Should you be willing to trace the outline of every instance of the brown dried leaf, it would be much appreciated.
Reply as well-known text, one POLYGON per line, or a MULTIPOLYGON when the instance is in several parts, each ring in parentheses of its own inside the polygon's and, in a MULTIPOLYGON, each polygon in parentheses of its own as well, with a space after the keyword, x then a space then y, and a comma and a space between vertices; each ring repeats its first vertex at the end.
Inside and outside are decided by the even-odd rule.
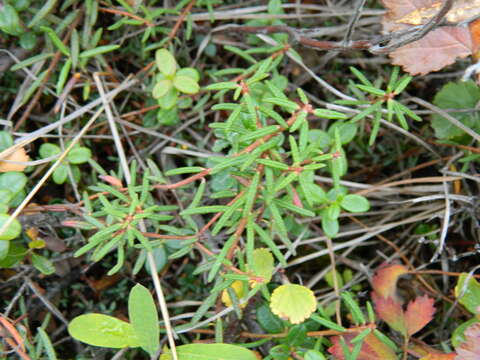
POLYGON ((390 54, 394 64, 402 66, 404 70, 412 75, 424 75, 430 72, 439 70, 446 66, 455 62, 457 58, 463 58, 470 55, 475 47, 472 40, 469 29, 465 27, 444 27, 433 30, 421 39, 397 49, 390 54))
POLYGON ((25 152, 24 148, 17 148, 13 153, 4 158, 5 159, 0 160, 0 172, 20 171, 20 172, 24 170, 26 167, 26 165, 12 163, 3 161, 4 160, 19 162, 26 162, 30 160, 29 156, 25 152))
POLYGON ((424 8, 428 8, 432 7, 436 3, 438 3, 438 0, 382 0, 383 6, 388 10, 382 21, 383 26, 385 31, 390 32, 402 30, 412 26, 398 21, 398 20, 408 16, 418 10, 424 8))
MULTIPOLYGON (((480 0, 455 0, 449 12, 445 16, 445 18, 448 22, 453 23, 461 22, 475 17, 480 14, 480 0)), ((402 23, 412 25, 422 25, 426 23, 438 13, 442 7, 443 3, 441 1, 437 1, 429 6, 419 8, 395 20, 395 23, 402 23)))
POLYGON ((407 309, 405 313, 405 324, 407 328, 407 332, 410 337, 412 335, 423 328, 427 324, 432 320, 435 309, 434 304, 434 300, 425 295, 426 296, 419 297, 409 303, 407 309))

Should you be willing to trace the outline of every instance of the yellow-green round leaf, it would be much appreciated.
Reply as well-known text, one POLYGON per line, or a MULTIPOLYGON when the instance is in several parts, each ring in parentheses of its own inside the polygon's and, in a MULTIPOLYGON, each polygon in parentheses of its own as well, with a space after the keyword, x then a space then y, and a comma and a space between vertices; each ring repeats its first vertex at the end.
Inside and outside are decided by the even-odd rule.
MULTIPOLYGON (((20 235, 21 231, 21 226, 20 222, 16 219, 14 219, 10 224, 5 230, 5 231, 0 234, 0 240, 12 240, 16 238, 20 235)), ((8 220, 11 217, 7 214, 0 214, 0 230, 8 220)))
POLYGON ((163 96, 171 89, 172 85, 172 81, 170 80, 164 79, 166 80, 161 80, 157 82, 153 89, 152 94, 153 97, 157 99, 163 96))
POLYGON ((177 64, 175 59, 174 57, 168 50, 164 49, 160 49, 156 51, 155 57, 157 66, 162 74, 168 77, 173 76, 175 73, 177 68, 177 64))
MULTIPOLYGON (((235 345, 218 343, 216 344, 191 344, 178 346, 176 349, 177 350, 178 360, 257 360, 257 358, 253 352, 245 348, 235 345)), ((170 351, 166 351, 160 356, 160 360, 172 360, 173 358, 170 351)))
POLYGON ((68 327, 68 331, 71 336, 76 339, 87 344, 96 346, 114 348, 138 347, 139 343, 131 324, 111 316, 94 313, 77 316, 71 321, 68 327))
POLYGON ((248 264, 250 271, 252 271, 255 276, 261 277, 264 279, 264 283, 268 283, 271 279, 274 268, 274 259, 269 249, 265 248, 258 248, 253 251, 253 255, 252 264, 248 264))
POLYGON ((277 287, 272 294, 270 301, 270 307, 273 313, 282 318, 289 321, 293 324, 299 324, 308 318, 316 309, 317 302, 313 292, 309 289, 307 287, 295 284, 288 284, 277 287))
POLYGON ((186 94, 194 94, 198 92, 200 88, 197 82, 190 77, 188 76, 180 75, 176 75, 173 82, 174 87, 181 92, 185 93, 186 94))

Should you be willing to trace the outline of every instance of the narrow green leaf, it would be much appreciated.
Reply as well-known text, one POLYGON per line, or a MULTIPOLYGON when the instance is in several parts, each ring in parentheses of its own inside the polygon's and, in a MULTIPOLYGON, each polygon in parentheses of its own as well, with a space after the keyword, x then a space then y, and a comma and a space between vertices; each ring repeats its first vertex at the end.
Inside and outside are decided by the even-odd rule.
POLYGON ((104 45, 106 46, 95 47, 97 48, 87 50, 82 52, 79 54, 79 58, 87 58, 99 55, 116 50, 116 49, 120 48, 120 45, 104 45))
POLYGON ((55 351, 48 335, 45 331, 45 330, 38 326, 37 330, 42 346, 45 350, 46 355, 47 353, 48 360, 57 360, 57 357, 55 351))
POLYGON ((312 314, 311 317, 311 319, 319 323, 324 326, 333 330, 343 332, 347 330, 344 327, 337 324, 316 314, 312 314))
POLYGON ((41 26, 40 29, 45 32, 55 46, 66 56, 70 56, 70 51, 68 48, 57 35, 54 30, 50 28, 45 26, 41 26))
POLYGON ((210 206, 205 206, 193 208, 186 209, 181 212, 180 213, 181 216, 188 215, 194 215, 201 214, 214 213, 227 211, 229 207, 228 206, 220 205, 212 205, 210 206))
POLYGON ((41 61, 49 58, 53 56, 55 54, 53 53, 44 53, 42 54, 36 55, 32 57, 26 59, 14 65, 9 69, 12 71, 16 71, 41 61))
POLYGON ((39 10, 35 12, 35 15, 27 26, 29 28, 31 28, 38 24, 49 12, 53 9, 57 2, 57 0, 47 0, 43 6, 39 10))

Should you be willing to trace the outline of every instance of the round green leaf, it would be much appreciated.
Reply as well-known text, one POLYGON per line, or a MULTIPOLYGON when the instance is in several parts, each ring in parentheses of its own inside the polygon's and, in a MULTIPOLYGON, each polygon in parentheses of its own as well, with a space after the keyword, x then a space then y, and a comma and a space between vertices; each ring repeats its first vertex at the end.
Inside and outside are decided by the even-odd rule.
POLYGON ((68 165, 62 164, 60 164, 55 170, 52 175, 52 177, 53 181, 57 184, 62 184, 66 181, 68 174, 68 165))
POLYGON ((55 271, 55 267, 52 262, 43 256, 33 253, 31 258, 33 266, 43 274, 48 275, 52 275, 55 271))
POLYGON ((469 277, 468 284, 465 283, 468 277, 468 273, 462 273, 458 279, 458 281, 454 291, 455 291, 455 296, 460 304, 461 304, 469 311, 474 314, 480 314, 480 283, 473 277, 469 277))
POLYGON ((153 356, 157 351, 160 345, 159 341, 160 335, 159 323, 157 311, 153 298, 148 289, 137 283, 132 289, 129 296, 128 306, 129 318, 138 339, 140 346, 146 351, 153 356))
POLYGON ((349 194, 344 197, 341 202, 341 207, 350 212, 364 212, 369 210, 370 206, 369 202, 368 201, 365 197, 359 195, 353 194, 349 194))
POLYGON ((200 88, 197 82, 190 77, 177 74, 174 79, 174 80, 173 84, 176 89, 186 94, 194 94, 198 92, 200 88))
POLYGON ((293 324, 299 324, 308 318, 316 309, 317 302, 313 292, 309 289, 307 287, 295 284, 288 284, 277 287, 272 294, 270 301, 270 307, 273 313, 284 319, 289 321, 293 324))
POLYGON ((175 58, 173 56, 168 50, 164 49, 160 49, 156 51, 155 57, 157 66, 163 75, 168 76, 172 76, 174 75, 176 71, 177 65, 175 58))
MULTIPOLYGON (((4 232, 0 234, 0 240, 11 240, 16 238, 20 235, 21 231, 21 226, 20 222, 16 219, 14 219, 4 232)), ((11 216, 7 214, 0 214, 0 230, 8 220, 11 216)))
POLYGON ((325 356, 320 352, 316 350, 309 350, 305 353, 304 358, 306 360, 326 360, 325 356))
POLYGON ((176 72, 177 77, 178 76, 185 76, 189 77, 195 81, 196 82, 198 82, 200 79, 200 75, 198 71, 196 69, 192 68, 183 68, 176 72))
POLYGON ((353 140, 357 132, 357 124, 348 122, 336 122, 330 126, 328 130, 328 134, 332 139, 335 138, 335 129, 338 128, 340 139, 341 144, 346 144, 353 140))
MULTIPOLYGON (((179 360, 257 360, 257 358, 253 352, 240 346, 228 344, 216 343, 218 344, 191 344, 178 346, 176 349, 179 360)), ((170 351, 167 351, 160 356, 160 360, 172 360, 173 358, 170 351)))
POLYGON ((47 158, 58 154, 61 153, 61 150, 59 146, 54 144, 49 143, 45 143, 41 145, 39 150, 39 154, 41 158, 47 158))
POLYGON ((91 158, 92 154, 91 150, 89 148, 85 147, 75 147, 68 153, 67 157, 68 161, 73 164, 81 164, 87 162, 89 158, 91 158))
POLYGON ((263 277, 265 284, 270 282, 274 268, 274 260, 272 255, 269 249, 265 248, 258 248, 253 251, 253 255, 252 264, 248 264, 249 269, 253 272, 255 276, 263 277))
POLYGON ((322 216, 321 222, 322 226, 322 230, 324 231, 325 235, 331 238, 335 237, 338 233, 339 229, 339 224, 337 219, 330 219, 326 216, 322 216))
POLYGON ((13 145, 13 139, 11 135, 6 131, 0 131, 0 151, 2 151, 8 148, 13 145))
POLYGON ((8 254, 9 251, 10 241, 2 240, 0 240, 0 260, 2 260, 6 258, 8 254))
POLYGON ((263 304, 256 309, 256 317, 259 324, 263 329, 269 333, 281 333, 284 329, 284 323, 279 317, 272 313, 272 312, 267 304, 263 304))
POLYGON ((21 35, 24 31, 21 25, 20 19, 17 12, 13 6, 7 3, 4 3, 3 8, 0 12, 0 30, 10 35, 16 36, 21 35))
POLYGON ((478 322, 480 322, 477 318, 473 318, 459 325, 453 332, 451 336, 452 345, 456 348, 462 343, 466 341, 464 333, 467 328, 474 324, 478 322))
MULTIPOLYGON (((168 255, 166 251, 164 246, 160 246, 153 249, 152 254, 154 258, 155 262, 156 268, 157 273, 161 272, 168 262, 168 255)), ((150 270, 150 266, 148 262, 146 262, 145 265, 145 270, 150 274, 151 274, 150 270)), ((177 241, 176 242, 177 244, 181 244, 181 242, 177 241)))
MULTIPOLYGON (((10 191, 12 195, 12 199, 14 197, 23 190, 28 180, 24 173, 20 172, 8 172, 0 175, 0 189, 5 189, 10 191)), ((1 199, 0 202, 4 202, 1 199)))
POLYGON ((68 326, 68 333, 74 338, 90 345, 113 348, 138 347, 139 343, 134 331, 132 325, 117 318, 101 314, 92 313, 79 316, 73 319, 68 326))
POLYGON ((174 88, 172 87, 165 95, 157 99, 157 101, 161 109, 165 110, 169 110, 173 108, 176 104, 178 99, 178 91, 174 88))
POLYGON ((157 99, 166 95, 169 90, 171 89, 172 85, 172 81, 170 80, 165 79, 165 80, 158 81, 154 87, 152 92, 152 96, 157 99))
POLYGON ((23 259, 28 252, 28 250, 24 247, 20 245, 16 244, 16 242, 12 241, 13 242, 8 241, 9 244, 8 253, 6 257, 0 260, 0 268, 10 268, 14 266, 23 260, 23 259))
MULTIPOLYGON (((0 187, 0 204, 6 205, 12 200, 13 196, 12 192, 10 190, 3 188, 0 187)), ((7 208, 8 210, 8 207, 7 208)))

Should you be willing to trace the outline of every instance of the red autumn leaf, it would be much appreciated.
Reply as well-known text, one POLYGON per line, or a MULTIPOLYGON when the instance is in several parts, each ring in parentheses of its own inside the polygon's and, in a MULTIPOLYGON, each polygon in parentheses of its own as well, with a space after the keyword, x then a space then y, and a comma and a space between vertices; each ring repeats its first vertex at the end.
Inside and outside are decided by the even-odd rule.
POLYGON ((385 298, 390 297, 396 300, 396 286, 398 278, 402 275, 408 272, 407 268, 402 265, 396 264, 391 265, 386 265, 380 268, 372 278, 372 285, 375 292, 378 296, 385 298))
POLYGON ((463 58, 472 54, 475 47, 473 43, 469 29, 465 27, 443 27, 435 29, 419 40, 406 45, 395 50, 390 54, 394 64, 402 66, 404 70, 412 75, 424 75, 430 72, 441 70, 442 68, 455 62, 457 58, 463 58))
POLYGON ((434 304, 434 300, 425 295, 426 296, 419 297, 409 303, 404 315, 405 323, 407 330, 408 335, 410 336, 422 329, 422 328, 432 320, 435 309, 434 304))
POLYGON ((420 360, 455 360, 456 355, 457 354, 453 352, 453 353, 444 354, 436 353, 431 353, 421 358, 420 360))
POLYGON ((380 318, 384 321, 393 329, 405 335, 407 334, 407 328, 406 326, 404 312, 400 303, 396 302, 392 297, 384 298, 380 296, 379 297, 376 293, 372 293, 372 298, 374 302, 376 312, 380 318))
POLYGON ((464 342, 456 349, 457 353, 455 360, 476 360, 480 359, 480 323, 475 323, 467 328, 464 333, 466 341, 464 342))
MULTIPOLYGON (((374 334, 371 333, 364 338, 364 341, 360 353, 356 360, 396 360, 397 358, 394 351, 389 347, 377 338, 374 334)), ((336 359, 344 360, 345 356, 342 348, 340 344, 340 336, 336 336, 329 338, 333 344, 328 350, 336 359)), ((350 351, 353 349, 353 345, 350 341, 357 335, 352 334, 348 334, 343 336, 344 339, 350 351)))

